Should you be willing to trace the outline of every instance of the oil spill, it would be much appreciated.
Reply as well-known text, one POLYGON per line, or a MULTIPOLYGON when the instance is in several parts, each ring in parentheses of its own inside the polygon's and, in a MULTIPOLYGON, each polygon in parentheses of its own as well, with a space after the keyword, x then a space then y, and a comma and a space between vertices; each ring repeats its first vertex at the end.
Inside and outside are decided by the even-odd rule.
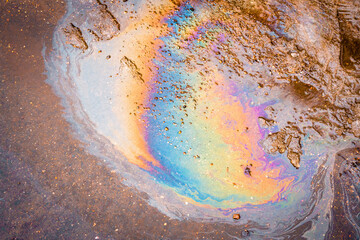
MULTIPOLYGON (((297 1, 242 2, 234 1, 175 1, 103 2, 97 1, 86 3, 69 1, 67 13, 54 32, 53 52, 45 57, 48 79, 54 90, 62 99, 67 119, 72 125, 75 136, 83 142, 88 151, 102 159, 124 179, 124 183, 148 194, 149 203, 171 218, 204 222, 216 222, 240 225, 259 238, 270 237, 302 236, 306 238, 323 238, 332 234, 335 220, 332 206, 338 185, 334 189, 332 182, 340 181, 352 186, 357 173, 337 181, 332 175, 338 164, 338 152, 358 141, 357 106, 360 102, 356 72, 357 49, 343 41, 356 41, 344 34, 346 26, 336 24, 342 17, 325 13, 323 2, 297 1), (350 57, 353 65, 343 65, 350 57)), ((345 211, 353 236, 358 234, 359 220, 353 212, 345 211)), ((341 209, 349 207, 354 201, 345 201, 341 209)), ((329 7, 335 11, 339 6, 332 2, 329 7)))

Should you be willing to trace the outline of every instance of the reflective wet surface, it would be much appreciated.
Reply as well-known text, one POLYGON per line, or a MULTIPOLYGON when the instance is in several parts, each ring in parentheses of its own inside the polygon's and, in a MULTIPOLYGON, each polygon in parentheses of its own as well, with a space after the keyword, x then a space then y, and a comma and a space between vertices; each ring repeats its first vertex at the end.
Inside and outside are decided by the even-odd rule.
MULTIPOLYGON (((29 29, 23 41, 32 43, 33 55, 13 44, 20 41, 13 35, 7 35, 2 42, 10 57, 6 59, 1 90, 4 96, 2 106, 2 184, 3 234, 5 238, 44 238, 140 238, 286 239, 355 239, 359 238, 359 169, 358 148, 360 104, 357 70, 356 29, 350 31, 348 22, 357 24, 350 3, 270 1, 265 3, 254 1, 249 3, 232 1, 200 2, 195 1, 79 2, 67 3, 67 10, 63 18, 52 22, 52 28, 39 26, 38 34, 47 36, 53 41, 31 39, 29 29), (22 60, 27 68, 16 68, 22 60), (44 68, 37 63, 44 62, 44 68)), ((9 19, 8 29, 23 29, 9 19)), ((16 9, 16 4, 6 3, 6 9, 16 9)), ((24 4, 28 8, 41 8, 24 4)), ((49 12, 57 12, 50 7, 49 12)))

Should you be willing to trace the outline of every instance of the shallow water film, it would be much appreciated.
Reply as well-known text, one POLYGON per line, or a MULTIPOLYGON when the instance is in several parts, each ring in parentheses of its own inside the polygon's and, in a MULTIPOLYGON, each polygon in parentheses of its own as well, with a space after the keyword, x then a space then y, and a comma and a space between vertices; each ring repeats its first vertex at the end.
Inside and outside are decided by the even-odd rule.
POLYGON ((217 222, 237 225, 248 230, 233 238, 272 239, 327 239, 339 226, 340 217, 345 239, 358 239, 360 235, 359 175, 360 99, 360 32, 356 9, 360 10, 359 2, 319 1, 155 1, 100 1, 69 1, 67 13, 54 32, 53 51, 45 56, 49 84, 62 99, 66 117, 73 127, 75 135, 81 140, 88 151, 101 159, 124 179, 124 183, 147 194, 149 204, 172 218, 184 221, 217 222), (344 153, 347 148, 354 149, 344 153))

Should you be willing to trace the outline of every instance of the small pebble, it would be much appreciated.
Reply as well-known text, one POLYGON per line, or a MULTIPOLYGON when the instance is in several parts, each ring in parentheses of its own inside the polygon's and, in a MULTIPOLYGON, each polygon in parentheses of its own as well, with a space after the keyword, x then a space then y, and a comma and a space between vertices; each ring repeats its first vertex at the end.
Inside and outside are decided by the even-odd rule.
POLYGON ((352 122, 352 133, 353 133, 355 137, 360 137, 360 120, 355 120, 357 121, 352 122))
POLYGON ((241 218, 240 215, 241 214, 234 214, 233 217, 234 220, 239 220, 241 218))
POLYGON ((292 52, 290 55, 294 58, 298 57, 298 53, 292 52))
POLYGON ((246 230, 242 231, 242 237, 245 237, 250 236, 250 232, 249 231, 245 229, 246 230))

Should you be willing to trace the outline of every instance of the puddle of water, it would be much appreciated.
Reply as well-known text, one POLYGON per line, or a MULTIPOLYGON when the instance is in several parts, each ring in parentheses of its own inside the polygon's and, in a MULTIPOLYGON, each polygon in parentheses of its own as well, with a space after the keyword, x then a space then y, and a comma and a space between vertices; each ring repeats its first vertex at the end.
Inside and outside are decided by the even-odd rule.
POLYGON ((139 1, 135 4, 124 2, 108 4, 104 2, 80 3, 69 1, 68 12, 54 33, 53 52, 46 59, 49 82, 62 99, 67 119, 72 123, 75 134, 89 151, 102 159, 126 179, 127 184, 147 193, 150 204, 173 218, 223 222, 244 225, 255 235, 270 237, 298 234, 312 238, 325 236, 331 224, 331 206, 334 195, 332 176, 335 163, 335 155, 339 150, 352 146, 355 140, 356 101, 360 100, 348 87, 357 81, 355 77, 347 74, 333 54, 339 47, 331 44, 325 33, 315 31, 325 23, 325 17, 310 15, 309 11, 297 11, 310 6, 282 1, 262 5, 256 1, 250 6, 229 1, 209 2, 139 1), (240 214, 240 220, 234 221, 233 214, 240 214), (320 52, 319 47, 327 44, 328 48, 320 52), (342 82, 341 90, 337 83, 342 82))

